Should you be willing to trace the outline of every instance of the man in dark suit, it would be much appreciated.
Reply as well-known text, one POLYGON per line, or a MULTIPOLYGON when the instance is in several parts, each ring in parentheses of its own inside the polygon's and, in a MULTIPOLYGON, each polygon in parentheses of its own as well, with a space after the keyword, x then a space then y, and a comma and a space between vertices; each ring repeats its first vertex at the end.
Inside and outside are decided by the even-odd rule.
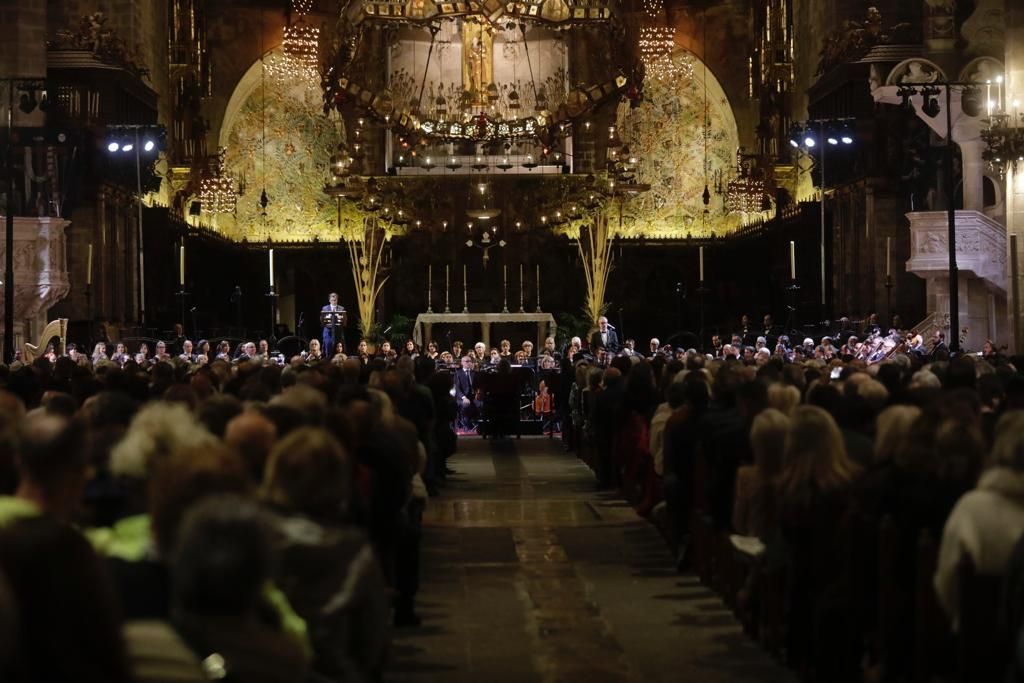
POLYGON ((618 338, 615 330, 610 327, 608 320, 605 316, 601 316, 598 320, 598 330, 594 332, 590 340, 590 349, 591 353, 595 353, 599 348, 604 348, 608 353, 614 354, 618 352, 620 348, 618 338))
POLYGON ((476 415, 477 411, 475 396, 474 360, 471 356, 467 355, 461 359, 461 367, 455 372, 454 381, 454 396, 458 411, 458 428, 467 429, 472 426, 472 418, 476 415))
MULTIPOLYGON (((333 358, 335 351, 335 345, 337 341, 341 341, 342 333, 339 316, 334 314, 330 319, 334 324, 324 326, 322 330, 322 353, 324 358, 333 358)), ((330 313, 339 314, 343 312, 344 308, 338 305, 338 294, 332 292, 329 296, 329 304, 324 306, 321 310, 321 313, 330 313)))

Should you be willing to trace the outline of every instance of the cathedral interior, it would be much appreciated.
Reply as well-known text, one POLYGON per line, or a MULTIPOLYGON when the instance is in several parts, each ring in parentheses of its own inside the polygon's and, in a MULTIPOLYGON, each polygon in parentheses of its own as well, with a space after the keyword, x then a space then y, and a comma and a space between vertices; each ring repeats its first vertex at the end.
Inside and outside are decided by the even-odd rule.
POLYGON ((3 355, 0 359, 0 681, 324 683, 944 682, 1024 681, 1024 109, 1024 0, 0 0, 0 107, 3 111, 0 266, 3 355))
MULTIPOLYGON (((4 24, 19 30, 0 56, 8 96, 6 213, 15 218, 2 249, 14 248, 5 328, 19 343, 34 340, 48 321, 61 317, 77 339, 160 338, 181 324, 191 337, 315 333, 315 310, 332 290, 353 315, 348 339, 408 336, 412 319, 424 312, 550 311, 566 334, 590 328, 603 311, 632 336, 695 334, 701 340, 734 327, 741 315, 770 315, 794 331, 822 331, 841 318, 898 320, 923 332, 950 328, 952 299, 961 342, 976 351, 987 338, 1016 349, 1021 337, 1017 232, 1021 219, 1021 10, 998 0, 854 3, 789 0, 548 0, 517 3, 289 0, 4 2, 4 24), (948 243, 955 228, 958 267, 950 274, 948 243)), ((435 333, 471 337, 472 329, 453 322, 435 333)))

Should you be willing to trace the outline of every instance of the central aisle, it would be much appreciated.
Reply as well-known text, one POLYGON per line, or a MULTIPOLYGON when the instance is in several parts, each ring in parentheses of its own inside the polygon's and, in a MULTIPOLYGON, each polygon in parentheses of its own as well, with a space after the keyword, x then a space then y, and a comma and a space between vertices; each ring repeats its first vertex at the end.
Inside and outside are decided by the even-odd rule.
POLYGON ((795 678, 748 639, 720 600, 690 575, 676 574, 670 554, 658 532, 622 501, 595 491, 593 477, 585 465, 544 436, 497 442, 461 437, 458 454, 450 463, 456 471, 440 498, 430 499, 424 521, 422 584, 418 602, 423 627, 398 631, 387 681, 504 682, 555 681, 596 683, 626 681, 791 681, 795 678))

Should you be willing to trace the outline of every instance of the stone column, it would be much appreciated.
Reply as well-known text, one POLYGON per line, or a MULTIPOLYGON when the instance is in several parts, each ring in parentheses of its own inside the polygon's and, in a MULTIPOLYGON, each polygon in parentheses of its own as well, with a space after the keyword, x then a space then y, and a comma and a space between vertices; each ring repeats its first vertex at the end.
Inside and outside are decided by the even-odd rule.
MULTIPOLYGON (((1017 3, 1006 2, 1005 7, 1005 83, 1006 93, 1020 97, 1024 96, 1024 8, 1017 3)), ((1006 176, 1005 196, 1006 202, 1006 223, 1008 235, 1017 234, 1017 262, 1024 269, 1024 164, 1010 165, 1006 176)), ((1014 282, 1008 288, 1010 303, 1010 320, 1014 319, 1014 312, 1018 313, 1018 318, 1024 318, 1024 295, 1019 301, 1013 300, 1014 282)), ((1019 353, 1024 349, 1024 329, 1013 330, 1013 339, 1009 340, 1011 349, 1019 353)), ((1017 277, 1017 291, 1024 293, 1024 280, 1018 272, 1017 277)))
POLYGON ((963 209, 968 210, 983 211, 983 190, 985 163, 982 157, 985 146, 985 142, 978 138, 959 142, 959 147, 961 151, 963 188, 963 209))

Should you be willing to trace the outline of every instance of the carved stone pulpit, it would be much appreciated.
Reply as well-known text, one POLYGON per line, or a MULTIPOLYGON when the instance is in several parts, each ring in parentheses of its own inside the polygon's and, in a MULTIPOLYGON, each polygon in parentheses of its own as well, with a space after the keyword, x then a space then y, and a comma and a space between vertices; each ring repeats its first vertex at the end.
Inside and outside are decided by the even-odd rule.
MULTIPOLYGON (((71 291, 67 262, 65 229, 70 223, 62 218, 50 217, 14 217, 14 348, 19 349, 27 339, 34 341, 48 322, 48 310, 66 296, 71 291)), ((6 254, 4 240, 0 238, 0 277, 3 273, 6 254)), ((3 296, 0 296, 0 316, 6 315, 3 296)), ((0 326, 0 340, 2 340, 2 326, 0 326)))

